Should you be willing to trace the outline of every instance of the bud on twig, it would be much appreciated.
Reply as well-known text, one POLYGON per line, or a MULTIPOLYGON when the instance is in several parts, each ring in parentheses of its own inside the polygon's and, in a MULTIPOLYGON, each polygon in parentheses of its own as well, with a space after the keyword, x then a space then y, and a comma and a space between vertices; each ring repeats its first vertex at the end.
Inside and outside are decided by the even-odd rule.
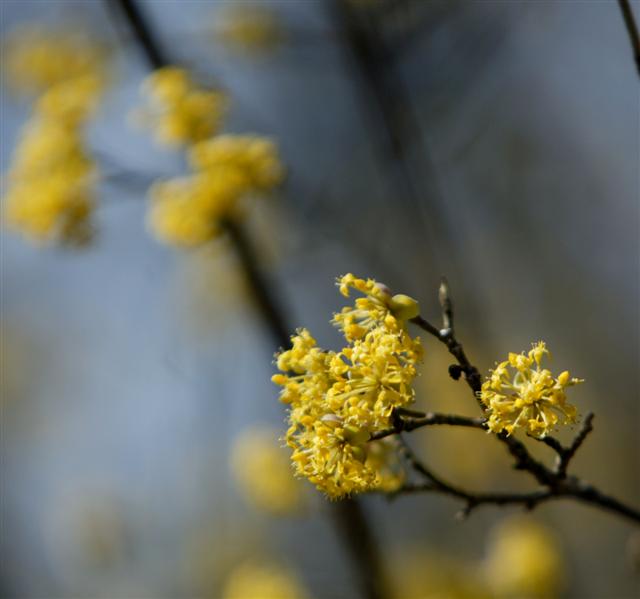
POLYGON ((453 304, 450 295, 450 291, 448 283, 445 277, 442 277, 438 294, 440 306, 441 306, 442 314, 443 329, 453 331, 453 304))

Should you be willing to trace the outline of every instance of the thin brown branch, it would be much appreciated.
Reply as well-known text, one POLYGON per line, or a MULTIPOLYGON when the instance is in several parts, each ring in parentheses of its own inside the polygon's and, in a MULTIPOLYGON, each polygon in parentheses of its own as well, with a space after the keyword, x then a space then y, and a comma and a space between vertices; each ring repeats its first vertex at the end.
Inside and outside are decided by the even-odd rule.
MULTIPOLYGON (((482 383, 481 376, 476 367, 472 365, 467 357, 462 345, 458 341, 454 333, 452 328, 439 329, 433 325, 421 316, 417 316, 410 321, 434 337, 447 346, 449 353, 455 357, 461 372, 465 374, 465 380, 473 392, 476 399, 482 409, 485 409, 479 398, 482 383)), ((453 323, 453 306, 450 299, 447 308, 451 315, 447 316, 443 312, 443 320, 448 319, 453 323)))
POLYGON ((465 506, 460 514, 464 518, 476 508, 483 505, 520 505, 530 510, 547 501, 570 498, 611 512, 640 524, 640 511, 627 505, 616 499, 603 493, 595 487, 576 477, 564 478, 547 470, 550 475, 549 480, 538 489, 525 493, 509 492, 501 493, 469 491, 445 481, 423 462, 419 460, 404 439, 400 436, 403 455, 412 468, 426 480, 419 484, 407 483, 393 494, 396 495, 423 493, 436 493, 453 497, 464 502, 465 506))
POLYGON ((491 504, 500 506, 512 504, 522 505, 532 510, 536 505, 553 497, 552 491, 547 489, 533 491, 528 493, 480 493, 470 491, 449 483, 436 474, 424 462, 419 460, 405 440, 401 438, 403 455, 413 469, 421 475, 426 481, 421 484, 406 484, 398 490, 395 494, 404 494, 424 492, 437 493, 450 496, 465 502, 465 506, 460 515, 465 516, 469 515, 474 508, 485 504, 491 504))
POLYGON ((532 437, 552 448, 557 453, 556 462, 556 473, 562 478, 566 477, 567 469, 570 462, 586 438, 593 430, 593 425, 594 413, 589 413, 585 418, 577 434, 573 440, 570 446, 566 447, 561 444, 557 439, 548 436, 540 438, 532 437))
MULTIPOLYGON (((540 499, 532 502, 529 507, 534 507, 538 502, 553 498, 570 497, 602 508, 640 523, 640 511, 625 504, 618 500, 603 493, 595 487, 574 476, 567 476, 567 470, 570 462, 588 435, 593 429, 593 414, 588 414, 580 430, 569 447, 565 447, 558 441, 550 436, 538 439, 553 449, 557 455, 555 468, 551 469, 533 457, 524 444, 513 436, 503 432, 496 435, 497 439, 504 444, 514 460, 514 468, 527 472, 535 479, 542 489, 536 492, 540 494, 540 499)), ((482 385, 481 376, 477 368, 471 364, 461 344, 456 338, 451 328, 439 330, 419 315, 410 321, 447 346, 450 353, 456 358, 458 367, 465 375, 465 379, 475 398, 478 402, 482 385)), ((484 494, 480 497, 491 498, 475 503, 470 499, 476 495, 447 485, 435 484, 430 472, 413 459, 412 463, 415 470, 427 478, 428 491, 441 491, 468 501, 472 507, 481 503, 497 503, 497 499, 505 503, 526 503, 526 496, 516 495, 484 494), (508 497, 514 498, 514 501, 507 501, 508 497)), ((453 319, 453 305, 450 299, 450 292, 447 285, 446 294, 449 302, 440 301, 442 309, 452 312, 448 317, 443 314, 443 319, 448 318, 453 319)), ((406 423, 394 421, 394 429, 411 430, 410 420, 406 423)), ((425 419, 413 419, 417 423, 425 419)), ((485 411, 484 405, 480 402, 481 408, 485 411)), ((426 426, 430 423, 426 422, 420 426, 426 426)))
POLYGON ((474 418, 455 415, 435 413, 428 413, 424 416, 419 418, 404 418, 397 416, 393 417, 394 426, 377 432, 372 435, 370 440, 377 440, 400 433, 404 431, 409 432, 426 426, 445 425, 485 429, 485 418, 474 418))

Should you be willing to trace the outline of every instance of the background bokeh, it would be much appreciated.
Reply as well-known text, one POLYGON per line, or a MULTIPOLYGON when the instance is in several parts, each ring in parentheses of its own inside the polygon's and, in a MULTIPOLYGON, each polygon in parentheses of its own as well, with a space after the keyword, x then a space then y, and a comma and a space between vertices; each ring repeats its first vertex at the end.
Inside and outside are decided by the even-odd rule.
MULTIPOLYGON (((573 463, 577 473, 636 506, 640 500, 639 404, 640 160, 639 83, 616 1, 417 1, 383 19, 385 42, 395 48, 395 80, 407 97, 400 109, 401 152, 389 144, 379 103, 342 35, 333 4, 321 1, 265 1, 241 4, 270 10, 280 29, 277 41, 248 52, 216 33, 231 2, 153 1, 141 5, 172 57, 228 89, 233 101, 226 129, 267 134, 278 141, 289 175, 280 194, 255 207, 247 227, 292 324, 310 328, 322 346, 335 346, 339 338, 327 321, 341 303, 332 280, 346 271, 373 277, 419 299, 425 314, 436 319, 438 278, 446 273, 454 293, 458 333, 482 371, 511 351, 521 351, 540 338, 551 346, 554 369, 567 369, 588 381, 573 394, 581 412, 596 411, 595 431, 573 463)), ((269 517, 246 500, 229 459, 235 438, 251 425, 283 430, 283 412, 270 379, 276 347, 256 311, 226 240, 187 254, 159 244, 145 229, 146 190, 153 180, 184 172, 179 153, 154 146, 147 132, 133 127, 126 115, 139 104, 138 89, 148 71, 138 48, 101 2, 1 1, 3 37, 24 23, 74 23, 113 47, 113 82, 90 129, 90 144, 102 172, 97 240, 81 251, 34 247, 12 233, 2 232, 2 475, 1 592, 5 597, 220 597, 228 573, 242 561, 269 559, 289 568, 314 597, 353 597, 356 592, 347 557, 326 517, 326 501, 311 491, 301 513, 269 517)), ((413 573, 442 558, 461 579, 484 559, 493 530, 512 511, 483 507, 462 523, 453 518, 459 506, 448 498, 420 495, 390 501, 374 496, 364 500, 392 579, 411 563, 413 573)), ((631 549, 639 544, 630 523, 574 502, 546 504, 529 517, 555 531, 567 583, 556 593, 566 598, 630 598, 640 591, 631 549)), ((489 438, 472 431, 424 430, 411 435, 413 446, 447 477, 475 488, 527 488, 489 438)), ((447 354, 427 340, 425 369, 418 385, 421 407, 475 414, 466 389, 446 376, 447 354)), ((5 171, 31 103, 14 93, 2 74, 1 167, 5 171)))

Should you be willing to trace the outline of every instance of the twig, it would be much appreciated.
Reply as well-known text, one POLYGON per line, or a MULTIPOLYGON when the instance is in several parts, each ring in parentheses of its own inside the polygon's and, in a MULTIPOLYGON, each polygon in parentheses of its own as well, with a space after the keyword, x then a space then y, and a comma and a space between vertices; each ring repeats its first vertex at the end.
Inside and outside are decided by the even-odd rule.
POLYGON ((633 10, 629 1, 630 0, 618 0, 631 44, 634 58, 639 75, 640 75, 640 34, 633 14, 633 10))
MULTIPOLYGON (((505 445, 514 460, 514 468, 528 472, 542 487, 531 504, 527 504, 526 495, 482 494, 482 501, 472 501, 474 494, 446 485, 434 484, 432 476, 414 458, 411 462, 416 470, 428 478, 428 491, 441 491, 468 501, 468 505, 473 507, 482 503, 524 503, 533 507, 541 501, 554 498, 569 497, 606 509, 640 523, 640 511, 625 504, 603 493, 593 486, 574 476, 567 476, 567 470, 570 462, 588 435, 594 429, 592 424, 594 416, 590 413, 586 417, 580 430, 569 447, 565 447, 557 440, 548 436, 538 439, 555 451, 557 455, 555 468, 552 470, 533 457, 522 442, 504 432, 497 434, 496 438, 505 445)), ((482 387, 480 372, 471 364, 462 347, 451 329, 439 330, 419 315, 411 321, 447 346, 450 353, 456 358, 459 368, 464 372, 467 383, 477 401, 482 387)), ((412 419, 406 422, 396 417, 393 423, 395 432, 403 430, 412 430, 411 423, 416 422, 414 428, 439 423, 484 428, 484 419, 479 426, 470 424, 467 418, 458 423, 458 417, 446 416, 451 421, 429 422, 428 416, 422 419, 412 419)), ((452 312, 449 316, 442 317, 453 319, 453 305, 449 297, 449 302, 440 301, 442 309, 452 312)), ((390 429, 380 433, 383 437, 393 433, 390 429)), ((447 286, 446 295, 451 295, 447 286)), ((410 492, 417 492, 414 487, 410 492)), ((484 412, 485 407, 480 404, 484 412)))
POLYGON ((548 436, 541 438, 531 437, 549 446, 557 453, 555 472, 562 478, 566 477, 567 469, 571 460, 586 438, 593 430, 593 425, 594 413, 589 413, 585 418, 579 431, 569 447, 565 447, 556 439, 548 436))
POLYGON ((440 284, 438 296, 442 314, 443 328, 445 330, 450 330, 452 335, 454 328, 453 309, 453 305, 447 280, 443 277, 440 284))
POLYGON ((394 426, 377 432, 372 435, 370 440, 378 440, 404 431, 409 432, 422 427, 437 425, 445 425, 466 427, 477 428, 485 430, 485 418, 473 418, 448 414, 428 413, 424 417, 407 419, 398 417, 394 418, 394 426))
POLYGON ((406 494, 422 492, 434 492, 454 497, 465 502, 465 507, 459 515, 465 517, 470 514, 473 509, 484 504, 503 505, 516 504, 523 505, 529 509, 533 509, 536 505, 553 497, 553 493, 549 490, 539 490, 526 493, 478 493, 466 490, 447 482, 432 471, 424 462, 420 461, 405 440, 400 435, 403 455, 413 469, 427 480, 422 484, 406 484, 398 490, 395 494, 406 494))
MULTIPOLYGON (((462 346, 456 338, 452 328, 439 329, 420 316, 411 319, 412 322, 447 346, 450 353, 456 358, 459 368, 465 375, 465 379, 473 392, 476 399, 482 409, 485 409, 479 398, 479 394, 481 390, 482 382, 481 376, 477 368, 470 363, 462 346)), ((443 319, 448 318, 453 322, 452 302, 448 307, 451 312, 449 318, 443 315, 443 319)))

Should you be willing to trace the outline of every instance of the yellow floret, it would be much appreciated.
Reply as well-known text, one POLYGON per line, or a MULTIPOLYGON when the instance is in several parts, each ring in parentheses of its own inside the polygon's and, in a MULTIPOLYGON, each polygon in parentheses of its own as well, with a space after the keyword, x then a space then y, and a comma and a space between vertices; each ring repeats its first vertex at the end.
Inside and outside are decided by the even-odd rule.
POLYGON ((537 342, 527 354, 510 353, 507 360, 496 365, 489 378, 483 383, 480 398, 489 411, 488 427, 491 431, 497 433, 504 431, 510 435, 518 428, 524 428, 529 434, 539 437, 545 436, 558 424, 572 423, 576 421, 577 411, 575 407, 567 402, 566 388, 584 382, 576 378, 571 378, 567 370, 554 379, 550 371, 541 368, 541 361, 548 351, 544 342, 537 342))

